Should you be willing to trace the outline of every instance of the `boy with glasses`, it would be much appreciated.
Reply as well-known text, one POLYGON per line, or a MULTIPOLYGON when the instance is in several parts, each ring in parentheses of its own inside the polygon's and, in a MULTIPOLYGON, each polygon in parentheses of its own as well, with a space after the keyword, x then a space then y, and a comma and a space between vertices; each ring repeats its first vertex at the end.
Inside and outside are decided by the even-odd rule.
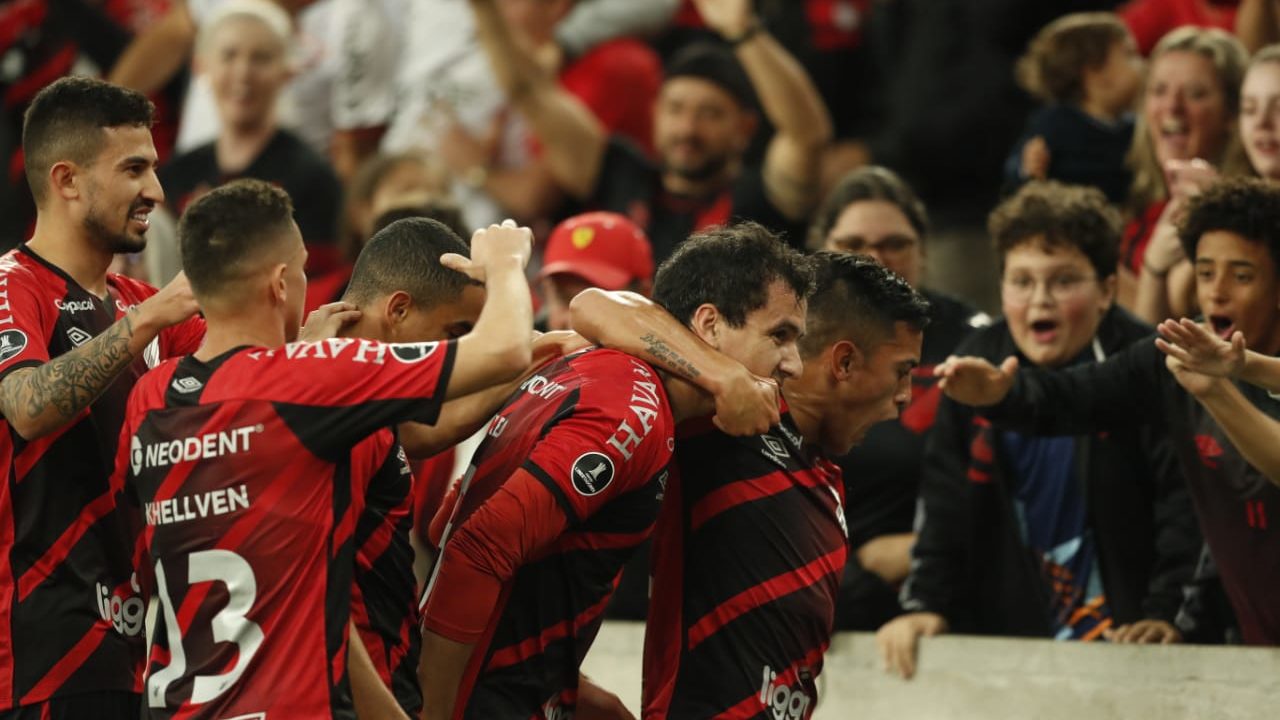
MULTIPOLYGON (((912 567, 901 597, 908 613, 883 626, 876 637, 888 669, 909 676, 914 672, 916 639, 946 631, 1066 639, 1172 642, 1181 638, 1172 623, 1181 603, 1181 585, 1190 578, 1200 543, 1187 495, 1166 440, 1147 429, 1126 429, 1108 435, 1040 438, 994 428, 972 409, 943 399, 926 455, 912 567)), ((1098 190, 1034 181, 994 211, 988 224, 1002 262, 1002 321, 973 333, 957 352, 1000 360, 1012 354, 1030 365, 1050 368, 1098 362, 1148 334, 1150 329, 1114 305, 1119 221, 1098 190)))

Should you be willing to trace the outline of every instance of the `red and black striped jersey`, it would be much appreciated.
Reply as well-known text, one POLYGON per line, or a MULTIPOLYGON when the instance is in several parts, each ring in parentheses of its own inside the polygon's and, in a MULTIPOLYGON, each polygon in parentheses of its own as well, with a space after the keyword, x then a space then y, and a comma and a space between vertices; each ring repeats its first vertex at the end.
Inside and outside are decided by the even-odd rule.
POLYGON ((356 561, 352 603, 353 620, 378 673, 407 714, 416 718, 423 704, 417 673, 421 636, 418 628, 417 583, 414 573, 414 551, 410 541, 416 482, 403 448, 397 447, 370 482, 365 497, 365 508, 357 523, 355 534, 356 561))
MULTIPOLYGON (((26 442, 0 417, 0 466, 5 477, 0 490, 0 710, 52 698, 95 690, 139 691, 137 666, 144 608, 132 585, 128 541, 108 486, 129 391, 147 369, 165 358, 194 352, 204 335, 204 322, 197 318, 166 330, 86 410, 53 434, 26 442)), ((157 290, 148 285, 119 275, 107 275, 108 297, 100 298, 23 245, 0 257, 0 380, 20 368, 37 367, 93 339, 157 290)))
POLYGON ((456 354, 454 343, 383 344, 368 340, 332 339, 274 349, 236 348, 205 363, 191 357, 163 364, 142 378, 131 395, 116 474, 140 519, 139 566, 150 571, 145 585, 159 602, 159 617, 149 653, 143 702, 151 718, 322 717, 353 718, 346 659, 357 524, 370 481, 395 452, 394 436, 386 427, 404 420, 435 421, 456 354))
POLYGON ((575 706, 580 664, 595 637, 623 566, 639 544, 649 536, 658 512, 673 444, 673 424, 666 392, 656 371, 641 361, 613 350, 595 349, 553 362, 524 382, 487 426, 487 435, 475 453, 444 539, 442 552, 423 599, 423 626, 451 640, 477 644, 458 694, 456 716, 471 718, 553 718, 570 716, 575 706))
POLYGON ((816 704, 816 682, 831 635, 839 583, 847 553, 841 474, 834 464, 809 454, 785 406, 782 422, 765 435, 739 439, 722 434, 706 420, 682 425, 668 495, 654 534, 652 594, 645 644, 643 695, 644 718, 760 718, 798 720, 810 717, 816 704))

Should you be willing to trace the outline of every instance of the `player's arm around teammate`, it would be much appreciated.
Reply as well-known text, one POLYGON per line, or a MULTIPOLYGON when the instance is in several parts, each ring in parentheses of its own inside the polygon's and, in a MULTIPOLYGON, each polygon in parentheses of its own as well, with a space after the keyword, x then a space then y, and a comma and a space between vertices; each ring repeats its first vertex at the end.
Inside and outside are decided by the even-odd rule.
POLYGON ((579 293, 570 303, 572 328, 590 342, 634 355, 695 385, 711 395, 715 401, 715 422, 727 434, 744 436, 761 434, 779 421, 779 391, 775 381, 753 375, 740 363, 717 351, 690 331, 659 305, 637 293, 592 288, 579 293))

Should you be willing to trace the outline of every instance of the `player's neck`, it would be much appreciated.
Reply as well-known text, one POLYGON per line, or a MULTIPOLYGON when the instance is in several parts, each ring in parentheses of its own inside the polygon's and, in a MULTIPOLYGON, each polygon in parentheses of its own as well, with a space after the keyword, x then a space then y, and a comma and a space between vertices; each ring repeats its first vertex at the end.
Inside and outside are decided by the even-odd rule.
POLYGON ((660 371, 660 375, 666 392, 673 419, 677 425, 687 420, 697 417, 703 417, 713 414, 715 410, 714 400, 710 395, 688 382, 666 372, 660 371))
POLYGON ((100 297, 107 295, 106 274, 113 258, 112 254, 99 249, 86 235, 82 227, 78 226, 68 218, 47 213, 38 213, 35 230, 27 245, 36 254, 68 275, 84 289, 100 297))
POLYGON ((814 393, 807 392, 794 381, 787 385, 785 394, 788 411, 795 425, 808 444, 815 442, 819 436, 821 423, 823 399, 814 393))
POLYGON ((207 328, 203 345, 195 354, 196 360, 207 361, 219 356, 234 348, 247 346, 271 348, 277 348, 285 345, 285 333, 274 312, 267 308, 255 308, 251 311, 246 310, 232 315, 222 315, 205 311, 207 328))

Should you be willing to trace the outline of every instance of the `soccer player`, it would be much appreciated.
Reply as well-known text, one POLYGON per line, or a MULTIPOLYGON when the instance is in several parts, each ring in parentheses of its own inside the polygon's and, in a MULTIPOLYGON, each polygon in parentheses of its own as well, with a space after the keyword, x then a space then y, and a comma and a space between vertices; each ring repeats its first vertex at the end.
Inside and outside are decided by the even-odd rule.
MULTIPOLYGON (((1017 369, 1017 362, 1011 357, 998 368, 988 361, 969 357, 952 359, 937 369, 945 392, 958 402, 981 407, 983 414, 998 425, 1039 434, 1079 434, 1148 422, 1168 433, 1186 477, 1203 533, 1246 644, 1269 645, 1280 643, 1280 588, 1280 536, 1269 527, 1280 514, 1280 489, 1246 461, 1211 416, 1166 370, 1164 356, 1152 342, 1139 342, 1103 362, 1054 371, 1017 369)), ((1193 201, 1179 233, 1188 258, 1194 258, 1197 297, 1206 326, 1225 340, 1239 331, 1264 355, 1280 353, 1280 190, 1256 178, 1219 181, 1193 201)), ((1276 403, 1260 388, 1246 385, 1239 389, 1251 404, 1273 418, 1280 416, 1276 403)))
POLYGON ((138 377, 163 358, 194 352, 203 334, 203 321, 190 318, 197 308, 184 278, 161 290, 106 271, 116 253, 142 251, 150 212, 164 198, 155 173, 157 157, 150 131, 154 108, 142 95, 87 78, 63 78, 39 92, 26 113, 23 131, 24 168, 37 205, 37 223, 31 239, 0 259, 0 451, 6 480, 0 502, 0 595, 0 718, 137 718, 138 710, 137 648, 142 633, 144 609, 131 580, 127 543, 108 485, 128 393, 138 377))
MULTIPOLYGON (((588 651, 623 566, 653 526, 665 488, 676 422, 713 413, 712 396, 629 355, 597 348, 553 362, 528 379, 487 426, 487 435, 474 457, 423 602, 424 635, 421 668, 425 718, 565 717, 580 710, 579 664, 588 651)), ((812 285, 808 261, 756 225, 752 231, 730 231, 689 241, 717 269, 718 282, 704 284, 695 298, 700 320, 738 339, 702 366, 699 384, 727 397, 753 396, 775 412, 777 386, 752 375, 785 377, 800 371, 796 343, 804 322, 804 299, 812 285)), ((617 314, 605 313, 600 322, 617 322, 617 314)), ((767 428, 767 420, 748 432, 767 428)))
MULTIPOLYGON (((764 434, 734 439, 697 420, 681 427, 665 503, 654 534, 654 566, 649 622, 645 643, 644 712, 645 718, 771 717, 797 720, 810 717, 817 703, 816 682, 831 635, 837 593, 848 550, 840 470, 826 458, 847 453, 875 422, 895 418, 910 397, 910 372, 920 361, 922 331, 928 321, 928 303, 902 279, 866 257, 819 252, 816 288, 808 303, 806 332, 798 343, 804 371, 796 367, 782 386, 786 397, 781 422, 764 434)), ((638 308, 636 324, 598 324, 589 320, 608 298, 605 293, 589 292, 575 300, 575 327, 587 337, 653 357, 691 357, 701 340, 724 351, 746 341, 763 353, 787 339, 749 313, 721 326, 708 323, 697 294, 724 281, 723 260, 703 252, 692 239, 658 270, 653 299, 673 315, 638 308)), ((721 232, 757 232, 758 226, 747 225, 721 232)))
POLYGON ((433 423, 444 400, 516 378, 530 362, 531 307, 523 270, 531 248, 526 229, 493 226, 474 236, 471 260, 449 255, 447 264, 486 284, 487 300, 472 334, 448 343, 384 343, 346 338, 284 344, 297 335, 305 293, 305 250, 286 193, 260 181, 236 181, 213 191, 189 207, 179 226, 183 264, 210 327, 205 345, 193 356, 159 365, 135 386, 121 438, 119 473, 128 498, 146 523, 139 542, 160 612, 145 679, 145 703, 152 717, 218 718, 236 716, 353 717, 346 670, 355 528, 372 474, 387 463, 395 442, 388 426, 407 419, 433 423))

